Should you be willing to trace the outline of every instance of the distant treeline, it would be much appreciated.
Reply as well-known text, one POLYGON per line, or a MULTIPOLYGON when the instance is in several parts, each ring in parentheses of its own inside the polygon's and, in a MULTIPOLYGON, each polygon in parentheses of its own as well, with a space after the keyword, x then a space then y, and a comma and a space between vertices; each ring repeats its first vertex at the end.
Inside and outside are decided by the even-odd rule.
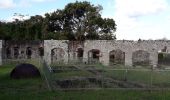
POLYGON ((0 39, 9 40, 42 40, 47 39, 66 40, 87 40, 85 39, 97 40, 101 39, 102 40, 111 40, 116 38, 114 33, 116 30, 116 25, 114 20, 109 18, 102 18, 101 15, 102 6, 98 5, 99 6, 95 6, 86 1, 82 2, 75 1, 77 2, 74 3, 70 3, 66 5, 64 9, 61 10, 59 9, 51 13, 46 13, 44 17, 40 15, 32 16, 28 19, 23 21, 24 20, 15 19, 15 21, 11 22, 0 22, 0 39))

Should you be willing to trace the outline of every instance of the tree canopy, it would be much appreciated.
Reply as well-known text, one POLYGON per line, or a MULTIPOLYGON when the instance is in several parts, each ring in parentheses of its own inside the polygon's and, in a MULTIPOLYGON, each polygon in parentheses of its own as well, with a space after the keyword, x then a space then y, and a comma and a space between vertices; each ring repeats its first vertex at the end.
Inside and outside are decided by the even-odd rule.
POLYGON ((114 33, 116 30, 116 25, 114 20, 109 18, 102 18, 101 16, 102 6, 98 5, 99 6, 95 6, 86 1, 82 2, 81 2, 75 1, 77 2, 67 4, 64 9, 58 9, 55 11, 51 13, 46 13, 44 17, 40 15, 32 16, 28 19, 23 21, 16 19, 15 21, 11 22, 0 22, 0 39, 13 40, 35 40, 52 39, 61 40, 65 39, 70 40, 76 40, 81 41, 90 39, 91 40, 111 40, 116 38, 115 34, 114 33))

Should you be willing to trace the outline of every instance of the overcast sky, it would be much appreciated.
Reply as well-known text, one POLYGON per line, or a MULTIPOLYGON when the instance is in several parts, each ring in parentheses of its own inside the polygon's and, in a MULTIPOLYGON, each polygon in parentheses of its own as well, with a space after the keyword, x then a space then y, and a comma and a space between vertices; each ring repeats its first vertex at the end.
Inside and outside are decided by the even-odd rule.
MULTIPOLYGON (((132 40, 145 39, 145 40, 150 39, 160 39, 165 38, 170 39, 170 0, 86 0, 88 1, 95 5, 99 5, 98 4, 103 6, 102 16, 106 18, 112 18, 116 21, 117 27, 116 35, 118 40, 124 39, 128 40, 132 40)), ((42 15, 47 12, 51 12, 57 9, 63 9, 65 5, 71 2, 75 2, 76 0, 4 0, 0 0, 0 20, 12 21, 14 13, 20 13, 24 15, 30 15, 28 16, 37 15, 42 15)), ((78 1, 84 1, 82 0, 77 0, 78 1)))

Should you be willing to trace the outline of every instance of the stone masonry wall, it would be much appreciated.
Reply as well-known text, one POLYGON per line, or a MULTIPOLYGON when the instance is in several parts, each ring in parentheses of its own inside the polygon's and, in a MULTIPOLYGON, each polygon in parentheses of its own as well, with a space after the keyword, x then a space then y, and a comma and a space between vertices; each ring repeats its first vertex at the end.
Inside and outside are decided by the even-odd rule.
MULTIPOLYGON (((99 61, 106 65, 110 64, 109 63, 109 54, 112 50, 116 50, 118 49, 124 52, 125 52, 125 65, 128 66, 132 66, 132 56, 133 52, 140 50, 142 50, 148 52, 149 54, 150 65, 157 66, 158 58, 158 51, 159 51, 165 48, 166 45, 167 49, 167 52, 170 53, 170 41, 157 40, 153 41, 155 40, 136 41, 118 40, 117 41, 111 40, 85 40, 83 46, 82 46, 84 51, 83 55, 84 61, 87 61, 88 59, 88 52, 93 49, 97 49, 100 50, 100 54, 99 61)), ((45 54, 45 58, 49 64, 50 62, 51 64, 51 54, 50 54, 52 49, 55 48, 63 48, 66 53, 65 57, 64 55, 65 61, 66 63, 71 55, 68 51, 69 41, 67 40, 45 40, 44 43, 45 54)))
MULTIPOLYGON (((93 50, 91 49, 99 50, 99 61, 104 64, 107 65, 109 64, 109 55, 111 51, 120 49, 125 55, 125 61, 124 61, 126 66, 131 66, 133 65, 132 56, 135 51, 137 51, 141 50, 146 51, 149 55, 149 57, 150 65, 157 66, 158 60, 158 52, 166 48, 165 52, 170 53, 170 40, 149 40, 137 41, 119 40, 87 40, 79 43, 78 41, 60 40, 45 40, 35 45, 30 45, 32 44, 26 45, 32 47, 33 53, 32 57, 37 57, 37 54, 39 54, 33 51, 37 51, 41 44, 44 45, 41 47, 44 47, 44 58, 50 65, 52 57, 51 51, 54 49, 58 49, 58 48, 62 49, 64 53, 62 54, 65 63, 69 63, 67 62, 71 59, 76 59, 78 47, 83 49, 83 61, 86 62, 88 61, 89 57, 89 51, 93 50), (33 49, 35 48, 36 50, 33 49)), ((1 54, 4 54, 3 49, 3 48, 12 47, 16 45, 11 44, 14 42, 7 42, 10 43, 10 47, 8 43, 8 46, 6 41, 0 40, 0 64, 2 64, 3 55, 1 54)), ((25 47, 25 45, 24 44, 24 49, 25 47)))

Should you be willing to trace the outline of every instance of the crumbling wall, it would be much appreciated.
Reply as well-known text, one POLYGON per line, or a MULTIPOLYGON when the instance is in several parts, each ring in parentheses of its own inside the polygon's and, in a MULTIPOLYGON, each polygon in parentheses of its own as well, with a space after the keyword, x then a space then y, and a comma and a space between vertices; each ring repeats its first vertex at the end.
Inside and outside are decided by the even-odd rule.
POLYGON ((147 51, 139 50, 134 52, 133 51, 132 58, 133 65, 149 65, 150 63, 149 57, 150 55, 147 51))
POLYGON ((116 50, 114 50, 110 51, 109 55, 109 59, 110 65, 115 64, 124 64, 125 60, 125 53, 122 51, 118 49, 116 50))
POLYGON ((0 61, 1 62, 3 56, 3 60, 7 58, 16 59, 14 55, 14 48, 18 48, 19 51, 15 53, 17 54, 18 53, 19 54, 17 58, 17 59, 24 59, 28 58, 26 56, 27 48, 30 48, 32 52, 31 53, 31 58, 35 58, 39 57, 39 48, 43 48, 44 46, 44 58, 50 65, 51 61, 51 50, 55 48, 61 48, 63 51, 62 55, 65 63, 72 59, 76 59, 80 55, 78 52, 81 48, 81 56, 83 56, 83 61, 87 63, 89 56, 89 51, 95 49, 100 51, 100 53, 96 55, 100 58, 97 59, 102 63, 109 66, 109 62, 110 52, 114 50, 121 50, 124 54, 124 64, 127 66, 132 66, 133 62, 133 53, 136 51, 142 50, 148 52, 149 56, 150 57, 146 59, 149 59, 149 64, 155 66, 157 66, 158 60, 158 51, 163 50, 168 53, 170 53, 170 42, 168 39, 167 41, 163 40, 144 40, 138 41, 118 40, 87 40, 82 42, 65 40, 54 40, 34 41, 4 41, 3 44, 1 39, 0 44, 0 53, 1 51, 0 58, 1 56, 0 61), (166 51, 165 49, 166 46, 166 51))
POLYGON ((3 42, 5 41, 1 40, 0 41, 0 65, 2 65, 2 60, 3 54, 2 56, 3 52, 3 48, 2 50, 3 46, 3 42))
POLYGON ((83 48, 84 50, 84 41, 69 41, 68 45, 69 55, 69 60, 74 59, 78 60, 80 55, 79 51, 81 50, 84 51, 83 48))
POLYGON ((68 61, 68 53, 69 55, 68 45, 69 41, 67 40, 44 40, 44 58, 48 64, 51 64, 52 52, 51 51, 56 48, 61 48, 63 50, 64 54, 63 56, 62 54, 64 61, 63 62, 67 63, 68 61))
POLYGON ((119 40, 116 41, 112 40, 96 40, 92 41, 88 40, 89 41, 85 41, 84 48, 84 58, 88 58, 87 52, 92 49, 99 49, 101 51, 101 55, 103 55, 99 58, 102 63, 103 61, 103 64, 108 65, 109 63, 109 52, 113 50, 119 49, 124 52, 125 52, 125 65, 130 66, 132 66, 132 58, 133 52, 140 50, 147 51, 149 54, 149 60, 151 65, 156 66, 157 66, 158 58, 158 51, 166 46, 167 48, 167 52, 170 52, 170 41, 162 41, 158 40, 154 41, 155 40, 136 41, 119 40))
POLYGON ((3 51, 3 59, 25 59, 38 58, 40 57, 39 48, 43 48, 43 41, 22 41, 6 40, 5 42, 4 40, 3 51))

